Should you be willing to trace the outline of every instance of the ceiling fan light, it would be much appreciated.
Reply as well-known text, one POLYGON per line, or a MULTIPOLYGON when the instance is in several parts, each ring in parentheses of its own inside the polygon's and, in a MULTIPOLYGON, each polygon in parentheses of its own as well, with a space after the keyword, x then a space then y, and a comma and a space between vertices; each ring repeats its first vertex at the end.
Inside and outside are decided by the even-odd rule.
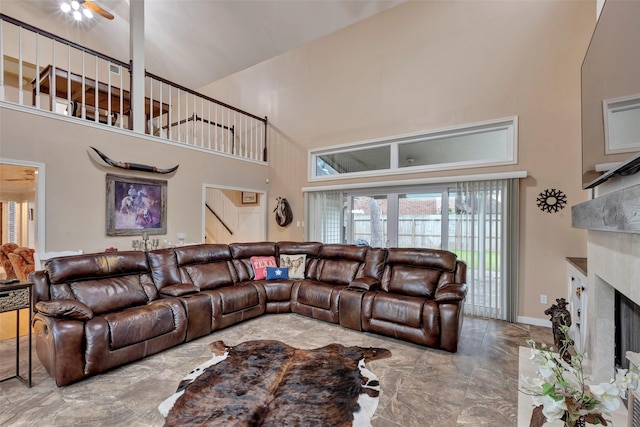
POLYGON ((60 8, 64 13, 68 13, 71 9, 71 7, 68 2, 64 2, 60 4, 60 8))
POLYGON ((76 0, 72 0, 70 3, 71 6, 74 11, 78 11, 79 7, 80 7, 80 3, 76 0))
POLYGON ((88 9, 86 7, 81 10, 86 18, 91 19, 94 17, 93 13, 88 9))
POLYGON ((81 21, 82 19, 82 14, 78 11, 77 10, 73 12, 73 16, 76 21, 81 21))

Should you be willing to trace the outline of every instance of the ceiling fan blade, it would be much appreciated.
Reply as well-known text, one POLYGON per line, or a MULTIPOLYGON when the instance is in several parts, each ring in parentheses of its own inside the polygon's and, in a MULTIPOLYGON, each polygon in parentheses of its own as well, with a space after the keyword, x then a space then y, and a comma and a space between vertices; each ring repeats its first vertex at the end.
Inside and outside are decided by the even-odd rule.
POLYGON ((86 0, 83 2, 84 6, 85 6, 93 12, 101 16, 106 19, 110 20, 114 20, 114 16, 110 13, 101 7, 91 1, 86 0))

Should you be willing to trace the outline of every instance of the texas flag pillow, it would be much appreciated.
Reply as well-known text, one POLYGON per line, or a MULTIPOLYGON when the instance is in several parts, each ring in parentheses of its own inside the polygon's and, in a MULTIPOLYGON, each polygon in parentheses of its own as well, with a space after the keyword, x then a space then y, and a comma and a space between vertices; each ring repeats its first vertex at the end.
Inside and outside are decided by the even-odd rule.
POLYGON ((262 257, 256 256, 250 258, 251 263, 254 271, 254 280, 264 280, 266 276, 266 268, 270 266, 274 267, 277 266, 275 258, 272 256, 264 256, 262 257))
POLYGON ((266 270, 266 280, 288 279, 288 268, 284 267, 267 267, 266 270))

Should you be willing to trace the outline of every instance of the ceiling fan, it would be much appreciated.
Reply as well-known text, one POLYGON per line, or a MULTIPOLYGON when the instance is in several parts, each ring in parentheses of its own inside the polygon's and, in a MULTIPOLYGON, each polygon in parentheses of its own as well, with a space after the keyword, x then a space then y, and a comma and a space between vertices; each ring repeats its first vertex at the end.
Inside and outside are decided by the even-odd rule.
POLYGON ((61 10, 65 13, 70 13, 77 21, 81 21, 84 17, 91 20, 94 16, 94 13, 101 16, 106 19, 113 20, 114 16, 109 12, 94 2, 89 0, 65 0, 60 3, 61 10))

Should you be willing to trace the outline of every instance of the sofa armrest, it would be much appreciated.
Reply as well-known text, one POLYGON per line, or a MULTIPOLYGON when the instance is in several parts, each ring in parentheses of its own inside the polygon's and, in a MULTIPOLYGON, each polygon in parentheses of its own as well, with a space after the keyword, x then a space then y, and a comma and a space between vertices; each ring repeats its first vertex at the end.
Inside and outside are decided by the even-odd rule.
POLYGON ((349 283, 348 288, 353 288, 365 290, 373 290, 379 288, 380 284, 379 280, 374 277, 360 277, 362 278, 357 278, 353 280, 353 281, 349 283))
POLYGON ((38 358, 47 371, 54 379, 57 386, 63 386, 79 380, 85 377, 85 362, 84 357, 85 353, 84 338, 85 326, 89 323, 73 319, 58 318, 39 312, 34 316, 33 325, 35 340, 35 348, 38 358))
POLYGON ((35 306, 36 311, 44 315, 57 318, 78 320, 83 321, 89 320, 93 318, 93 311, 86 305, 80 301, 71 299, 60 299, 62 300, 42 301, 37 302, 35 306))
POLYGON ((190 294, 199 293, 199 288, 192 284, 184 283, 180 283, 182 284, 177 284, 163 287, 159 291, 160 294, 166 296, 178 297, 190 294))
POLYGON ((467 292, 467 285, 464 283, 450 283, 436 289, 434 298, 436 302, 459 302, 464 300, 466 296, 467 292))

